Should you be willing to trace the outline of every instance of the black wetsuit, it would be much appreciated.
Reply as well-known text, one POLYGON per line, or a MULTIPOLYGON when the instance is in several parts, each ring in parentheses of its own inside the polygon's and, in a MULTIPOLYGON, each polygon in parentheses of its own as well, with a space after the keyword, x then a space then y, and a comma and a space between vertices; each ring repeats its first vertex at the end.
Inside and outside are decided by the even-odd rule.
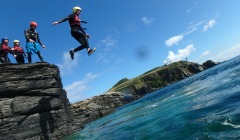
POLYGON ((78 47, 74 49, 74 53, 75 52, 79 51, 85 48, 87 49, 89 48, 89 44, 87 39, 86 34, 84 30, 81 26, 80 20, 78 16, 79 15, 74 14, 70 14, 70 15, 63 19, 57 22, 60 23, 64 22, 68 20, 69 22, 69 24, 71 28, 71 35, 80 43, 82 44, 78 47))
MULTIPOLYGON (((30 38, 31 39, 35 42, 37 42, 42 46, 43 45, 41 41, 40 40, 39 34, 34 30, 30 29, 28 29, 24 31, 24 34, 26 39, 26 43, 30 42, 30 38)), ((31 52, 27 52, 28 56, 28 62, 31 63, 32 63, 32 61, 31 52)), ((39 58, 41 61, 42 62, 43 62, 43 58, 40 52, 41 51, 37 51, 37 54, 39 58)), ((33 44, 36 45, 35 43, 33 44)))

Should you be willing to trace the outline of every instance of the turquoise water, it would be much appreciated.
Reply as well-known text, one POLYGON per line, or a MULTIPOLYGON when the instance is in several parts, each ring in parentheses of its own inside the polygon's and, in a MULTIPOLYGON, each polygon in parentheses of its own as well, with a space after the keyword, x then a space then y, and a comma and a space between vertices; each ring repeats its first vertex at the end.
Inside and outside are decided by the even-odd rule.
POLYGON ((188 78, 152 93, 138 100, 120 108, 118 108, 116 112, 100 119, 89 124, 81 131, 73 135, 66 137, 65 140, 79 140, 81 139, 92 140, 163 140, 210 140, 218 139, 223 140, 227 140, 231 139, 236 140, 240 140, 240 56, 239 56, 205 71, 188 78))

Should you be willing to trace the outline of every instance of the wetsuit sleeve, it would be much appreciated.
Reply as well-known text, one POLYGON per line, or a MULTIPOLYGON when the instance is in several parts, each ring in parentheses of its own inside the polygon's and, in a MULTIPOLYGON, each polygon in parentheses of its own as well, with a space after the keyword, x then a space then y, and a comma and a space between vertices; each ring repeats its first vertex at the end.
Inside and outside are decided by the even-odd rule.
POLYGON ((43 45, 41 41, 40 40, 39 33, 37 33, 37 37, 38 43, 42 46, 43 45))
POLYGON ((57 22, 60 23, 64 22, 71 18, 73 18, 73 14, 70 14, 70 15, 66 17, 59 21, 57 22))
POLYGON ((27 33, 27 30, 24 30, 24 34, 27 42, 29 42, 29 38, 30 39, 27 33))

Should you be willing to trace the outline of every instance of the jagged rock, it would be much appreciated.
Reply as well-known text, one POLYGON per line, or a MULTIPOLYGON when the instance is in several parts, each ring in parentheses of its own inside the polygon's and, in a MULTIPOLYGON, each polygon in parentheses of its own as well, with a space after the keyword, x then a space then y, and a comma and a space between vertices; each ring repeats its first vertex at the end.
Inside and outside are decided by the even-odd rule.
POLYGON ((209 60, 205 62, 202 64, 206 69, 207 69, 212 67, 216 65, 217 65, 217 63, 212 61, 213 60, 209 60))
POLYGON ((121 106, 125 104, 124 102, 126 98, 132 98, 127 95, 127 94, 120 92, 109 92, 107 93, 99 96, 95 96, 89 99, 75 103, 72 106, 72 108, 74 112, 75 117, 78 121, 83 123, 84 124, 88 123, 92 121, 107 115, 113 112, 116 108, 121 106))
POLYGON ((195 74, 200 72, 204 70, 204 69, 201 65, 197 64, 191 64, 188 66, 188 70, 192 73, 195 74))
POLYGON ((0 139, 6 140, 25 139, 31 140, 42 139, 60 139, 65 136, 74 131, 73 129, 80 129, 81 125, 73 127, 69 127, 74 123, 74 118, 73 113, 71 110, 70 104, 66 96, 65 90, 63 90, 59 70, 55 65, 51 65, 46 63, 39 63, 37 64, 27 64, 21 65, 11 64, 7 65, 3 64, 0 65, 0 133, 0 139))

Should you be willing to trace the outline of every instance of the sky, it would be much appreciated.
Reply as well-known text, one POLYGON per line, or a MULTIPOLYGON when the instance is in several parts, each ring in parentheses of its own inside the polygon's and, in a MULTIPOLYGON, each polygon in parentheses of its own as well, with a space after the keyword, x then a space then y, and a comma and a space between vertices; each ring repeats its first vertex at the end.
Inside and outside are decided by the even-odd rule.
MULTIPOLYGON (((13 40, 18 39, 21 41, 21 45, 25 50, 25 40, 23 31, 28 28, 31 21, 36 21, 38 24, 37 30, 40 36, 42 43, 48 48, 40 50, 46 62, 59 66, 63 86, 71 103, 83 100, 106 92, 116 83, 123 78, 131 79, 147 71, 157 67, 177 61, 186 60, 193 62, 202 63, 209 59, 218 62, 224 61, 240 55, 240 20, 239 16, 240 10, 240 0, 170 0, 67 0, 43 0, 39 1, 25 0, 9 0, 1 2, 1 8, 0 37, 7 37, 11 40, 9 44, 12 48, 13 40), (88 57, 86 49, 75 53, 75 60, 70 60, 69 50, 78 47, 79 43, 71 36, 68 21, 52 27, 51 23, 62 19, 71 13, 74 6, 81 6, 82 12, 80 15, 80 19, 89 23, 81 25, 87 29, 87 33, 91 36, 89 43, 91 48, 96 47, 97 51, 88 57)), ((33 55, 33 62, 39 61, 38 55, 33 55)), ((12 62, 16 62, 12 56, 9 56, 12 62)))

